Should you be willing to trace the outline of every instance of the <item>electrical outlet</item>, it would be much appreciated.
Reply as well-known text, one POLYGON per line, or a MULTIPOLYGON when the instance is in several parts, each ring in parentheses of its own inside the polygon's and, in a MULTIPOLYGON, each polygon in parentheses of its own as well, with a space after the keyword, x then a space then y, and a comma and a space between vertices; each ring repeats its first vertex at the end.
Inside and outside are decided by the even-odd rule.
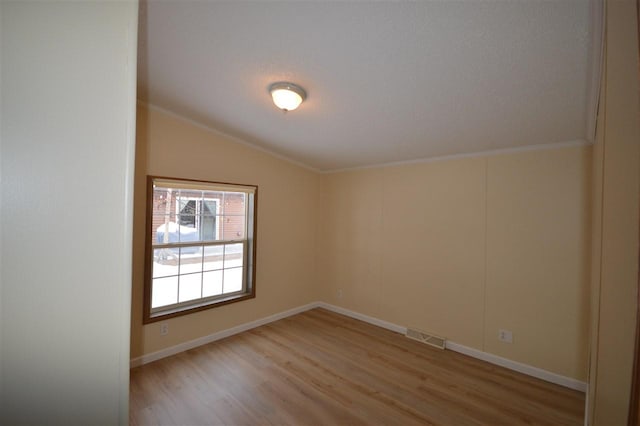
POLYGON ((342 299, 343 295, 343 293, 342 289, 338 289, 337 292, 337 297, 338 299, 342 299))
POLYGON ((513 343, 513 336, 511 331, 502 329, 499 329, 498 335, 498 339, 503 342, 508 343, 513 343))
POLYGON ((169 331, 169 327, 168 323, 164 323, 160 324, 160 335, 162 336, 167 335, 169 331))

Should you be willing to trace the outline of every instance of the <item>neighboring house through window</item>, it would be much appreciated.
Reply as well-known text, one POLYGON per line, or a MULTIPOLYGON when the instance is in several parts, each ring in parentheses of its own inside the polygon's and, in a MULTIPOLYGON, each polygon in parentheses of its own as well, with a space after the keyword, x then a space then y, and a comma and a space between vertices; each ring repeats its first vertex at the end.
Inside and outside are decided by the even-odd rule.
POLYGON ((202 240, 215 240, 217 235, 216 218, 219 214, 218 206, 220 200, 216 198, 190 198, 186 196, 181 198, 177 206, 179 218, 179 225, 185 226, 197 229, 202 240))
POLYGON ((252 186, 156 177, 149 176, 148 180, 147 237, 144 319, 145 323, 254 297, 255 293, 255 260, 256 208, 257 186, 252 186))

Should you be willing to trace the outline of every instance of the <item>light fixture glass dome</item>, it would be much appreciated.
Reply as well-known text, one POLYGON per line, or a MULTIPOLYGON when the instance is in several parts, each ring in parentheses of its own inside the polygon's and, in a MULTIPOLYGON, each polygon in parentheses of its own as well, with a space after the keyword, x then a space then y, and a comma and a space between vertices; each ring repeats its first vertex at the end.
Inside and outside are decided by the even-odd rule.
POLYGON ((305 100, 306 96, 304 89, 292 83, 284 82, 273 83, 269 88, 269 90, 272 96, 274 104, 283 111, 291 111, 296 109, 305 100))

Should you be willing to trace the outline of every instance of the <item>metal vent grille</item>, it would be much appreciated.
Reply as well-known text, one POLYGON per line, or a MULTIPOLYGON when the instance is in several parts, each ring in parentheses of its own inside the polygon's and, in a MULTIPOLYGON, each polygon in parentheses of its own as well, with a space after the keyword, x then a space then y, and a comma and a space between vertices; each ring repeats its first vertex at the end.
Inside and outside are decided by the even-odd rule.
POLYGON ((415 329, 407 328, 406 337, 410 338, 440 349, 445 349, 446 339, 441 337, 430 334, 415 329))

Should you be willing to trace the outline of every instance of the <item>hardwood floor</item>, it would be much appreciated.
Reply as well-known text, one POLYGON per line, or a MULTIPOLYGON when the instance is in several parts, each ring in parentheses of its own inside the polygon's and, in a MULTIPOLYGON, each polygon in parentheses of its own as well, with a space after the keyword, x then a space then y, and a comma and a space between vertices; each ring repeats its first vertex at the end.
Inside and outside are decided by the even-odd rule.
POLYGON ((582 425, 585 395, 450 351, 442 351, 411 340, 390 331, 321 309, 315 309, 131 370, 130 421, 132 425, 262 425, 411 425, 415 424, 452 425, 582 425))

